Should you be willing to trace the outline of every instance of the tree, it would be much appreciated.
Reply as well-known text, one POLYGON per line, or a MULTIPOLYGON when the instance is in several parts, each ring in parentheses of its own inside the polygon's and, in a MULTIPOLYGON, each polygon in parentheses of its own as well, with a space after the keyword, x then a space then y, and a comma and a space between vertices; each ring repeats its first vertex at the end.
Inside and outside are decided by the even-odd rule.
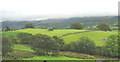
POLYGON ((10 31, 14 29, 12 29, 8 26, 7 26, 3 29, 1 30, 4 31, 10 31))
POLYGON ((25 26, 25 28, 34 28, 36 26, 32 25, 32 23, 26 23, 25 26))
POLYGON ((86 37, 81 37, 79 41, 78 42, 77 44, 76 42, 77 48, 76 46, 77 52, 89 54, 94 54, 95 45, 94 41, 93 41, 86 37))
POLYGON ((52 55, 54 53, 59 51, 60 49, 59 43, 52 38, 47 35, 37 34, 33 36, 32 39, 32 47, 34 48, 31 48, 37 52, 35 53, 42 55, 40 54, 47 55, 52 55))
POLYGON ((2 56, 4 57, 8 55, 8 53, 12 51, 13 43, 14 45, 15 39, 13 37, 4 35, 2 37, 2 56))
POLYGON ((64 40, 56 36, 54 36, 52 37, 56 40, 54 41, 57 41, 58 44, 59 42, 60 50, 63 48, 64 44, 64 40))
POLYGON ((31 44, 31 40, 32 34, 26 33, 18 33, 17 36, 18 40, 19 38, 20 43, 27 44, 31 44))
POLYGON ((83 29, 83 25, 79 23, 73 23, 71 26, 72 29, 83 29))
POLYGON ((105 52, 106 56, 112 57, 116 57, 120 56, 119 52, 120 52, 119 50, 120 48, 118 44, 119 44, 119 39, 120 35, 112 35, 108 37, 108 41, 106 43, 104 47, 106 48, 106 54, 105 52))
POLYGON ((101 30, 104 31, 110 31, 111 29, 110 30, 110 25, 108 23, 102 22, 104 23, 99 23, 97 27, 101 30))

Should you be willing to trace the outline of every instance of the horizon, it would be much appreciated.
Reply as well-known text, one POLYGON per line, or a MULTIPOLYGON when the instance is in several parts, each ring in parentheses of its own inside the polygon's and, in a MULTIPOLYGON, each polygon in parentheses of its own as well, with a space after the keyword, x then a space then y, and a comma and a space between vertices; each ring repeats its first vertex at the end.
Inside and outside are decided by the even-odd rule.
POLYGON ((17 18, 13 18, 9 19, 10 18, 6 19, 0 19, 3 21, 0 21, 0 22, 7 21, 40 21, 52 19, 64 19, 77 18, 85 18, 92 17, 90 18, 95 17, 119 17, 117 16, 86 16, 82 17, 80 16, 76 16, 74 17, 61 17, 55 18, 57 17, 50 18, 46 18, 34 17, 30 18, 32 17, 24 17, 20 18, 22 17, 17 18))

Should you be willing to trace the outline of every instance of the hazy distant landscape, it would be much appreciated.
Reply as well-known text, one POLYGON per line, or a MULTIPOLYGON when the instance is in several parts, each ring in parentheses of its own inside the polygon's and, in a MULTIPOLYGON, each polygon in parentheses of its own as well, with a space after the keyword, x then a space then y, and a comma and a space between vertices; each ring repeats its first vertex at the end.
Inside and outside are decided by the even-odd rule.
POLYGON ((13 20, 4 20, 3 22, 0 22, 0 25, 2 23, 2 28, 5 28, 7 24, 8 25, 12 28, 17 29, 19 29, 24 28, 24 24, 27 23, 33 23, 31 24, 35 25, 36 28, 50 28, 48 27, 60 28, 64 29, 65 28, 70 28, 70 25, 75 22, 79 22, 83 24, 84 24, 85 27, 96 25, 101 22, 107 22, 112 25, 112 23, 113 23, 117 22, 118 18, 117 16, 99 16, 101 17, 97 16, 95 17, 79 17, 65 18, 53 18, 41 20, 36 20, 38 21, 34 20, 31 21, 27 20, 23 20, 19 21, 13 20))

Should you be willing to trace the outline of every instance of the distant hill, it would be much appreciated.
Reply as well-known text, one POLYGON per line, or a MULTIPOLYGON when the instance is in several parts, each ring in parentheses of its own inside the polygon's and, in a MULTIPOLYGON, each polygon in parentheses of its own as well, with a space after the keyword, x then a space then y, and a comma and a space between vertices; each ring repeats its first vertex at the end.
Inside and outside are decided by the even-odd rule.
POLYGON ((44 28, 49 27, 64 28, 69 28, 71 24, 75 22, 79 22, 83 24, 85 25, 83 26, 88 26, 95 25, 101 22, 107 22, 111 24, 117 21, 118 19, 118 17, 116 16, 107 16, 105 17, 80 17, 66 18, 51 19, 49 19, 36 21, 32 20, 34 21, 24 21, 26 20, 21 21, 17 21, 13 20, 14 21, 5 20, 7 21, 0 22, 0 25, 2 23, 2 28, 6 28, 4 27, 7 26, 7 25, 11 27, 12 28, 17 29, 24 28, 24 24, 27 23, 31 23, 37 27, 35 28, 44 28))

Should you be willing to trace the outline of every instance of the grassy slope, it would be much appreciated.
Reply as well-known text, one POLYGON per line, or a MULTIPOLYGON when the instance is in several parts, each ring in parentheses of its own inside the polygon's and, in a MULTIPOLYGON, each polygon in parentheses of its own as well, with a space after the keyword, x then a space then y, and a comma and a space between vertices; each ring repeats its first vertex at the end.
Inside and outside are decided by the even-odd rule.
MULTIPOLYGON (((63 56, 38 56, 34 55, 34 57, 30 58, 22 58, 22 60, 96 60, 94 59, 82 59, 69 57, 63 56)), ((19 50, 33 53, 34 52, 30 47, 29 45, 23 44, 16 44, 13 49, 15 50, 19 50)), ((108 58, 104 57, 106 58, 100 57, 96 57, 96 59, 101 59, 99 60, 104 59, 110 59, 108 58)), ((71 54, 75 52, 73 52, 63 52, 66 54, 71 54)), ((77 53, 75 54, 79 54, 81 53, 77 53)), ((82 53, 81 55, 83 55, 82 53)), ((16 51, 16 53, 17 53, 17 52, 16 51)), ((22 53, 21 54, 22 56, 22 53)), ((18 53, 18 55, 19 55, 19 54, 18 53)), ((27 54, 26 53, 26 55, 27 55, 27 54)), ((113 59, 113 58, 112 57, 112 59, 113 59)))
MULTIPOLYGON (((108 32, 100 31, 92 31, 94 32, 89 32, 74 34, 72 34, 62 37, 68 45, 70 42, 74 42, 78 40, 80 40, 78 39, 82 36, 85 36, 89 38, 94 41, 95 41, 96 45, 101 46, 106 42, 102 41, 101 40, 101 39, 105 39, 109 36, 113 34, 118 34, 118 32, 116 31, 106 31, 108 32)), ((86 31, 84 30, 79 30, 69 29, 57 30, 51 31, 47 31, 47 29, 24 29, 20 30, 6 32, 3 32, 3 34, 16 36, 17 34, 21 32, 32 33, 33 35, 38 34, 46 34, 50 36, 61 36, 68 33, 72 33, 86 31)))
POLYGON ((63 56, 36 56, 32 58, 25 58, 22 60, 82 60, 84 59, 72 58, 71 58, 63 56))
POLYGON ((45 34, 51 36, 60 36, 64 34, 77 32, 84 31, 86 30, 80 30, 68 29, 59 30, 49 31, 46 29, 24 29, 22 30, 18 30, 15 32, 23 32, 32 33, 33 35, 36 34, 45 34))
POLYGON ((13 49, 22 50, 30 52, 34 52, 30 47, 29 45, 20 44, 16 44, 13 49))
MULTIPOLYGON (((73 58, 62 56, 35 56, 31 58, 24 58, 21 60, 81 60, 83 59, 73 58)), ((16 44, 13 49, 16 50, 21 50, 29 52, 34 52, 30 47, 29 45, 21 44, 16 44)), ((21 52, 21 54, 22 54, 22 53, 21 52)))
POLYGON ((116 31, 111 31, 113 32, 107 31, 109 32, 99 31, 94 31, 90 32, 82 33, 67 35, 69 36, 64 36, 63 38, 66 42, 67 43, 74 42, 78 40, 79 40, 80 37, 83 36, 87 37, 94 41, 96 44, 96 45, 100 46, 104 44, 106 42, 100 40, 103 39, 107 39, 107 37, 113 34, 118 34, 118 32, 116 31))
POLYGON ((20 32, 13 31, 10 31, 6 32, 2 32, 2 34, 7 35, 11 35, 15 37, 16 37, 16 35, 20 32))

